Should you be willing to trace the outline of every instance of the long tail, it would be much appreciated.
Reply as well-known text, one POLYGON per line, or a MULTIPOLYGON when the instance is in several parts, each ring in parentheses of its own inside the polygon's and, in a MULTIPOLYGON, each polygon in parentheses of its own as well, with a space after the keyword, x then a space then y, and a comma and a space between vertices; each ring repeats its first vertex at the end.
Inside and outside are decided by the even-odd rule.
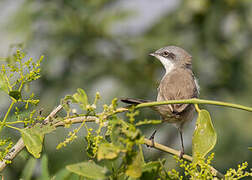
POLYGON ((123 98, 119 100, 121 100, 121 101, 128 104, 132 104, 135 105, 147 102, 152 102, 149 100, 138 99, 132 98, 123 98))

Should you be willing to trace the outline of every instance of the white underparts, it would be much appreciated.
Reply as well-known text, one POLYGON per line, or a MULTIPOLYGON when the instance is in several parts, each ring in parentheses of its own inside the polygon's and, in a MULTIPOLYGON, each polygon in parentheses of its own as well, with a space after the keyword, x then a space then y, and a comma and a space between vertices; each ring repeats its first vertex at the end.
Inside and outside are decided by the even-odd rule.
POLYGON ((198 81, 194 76, 194 81, 196 85, 196 88, 199 96, 200 93, 200 87, 198 83, 198 81))
POLYGON ((160 60, 164 67, 166 71, 166 74, 164 75, 166 75, 173 70, 174 66, 175 65, 171 62, 172 61, 168 59, 161 56, 156 56, 156 58, 158 58, 160 60))

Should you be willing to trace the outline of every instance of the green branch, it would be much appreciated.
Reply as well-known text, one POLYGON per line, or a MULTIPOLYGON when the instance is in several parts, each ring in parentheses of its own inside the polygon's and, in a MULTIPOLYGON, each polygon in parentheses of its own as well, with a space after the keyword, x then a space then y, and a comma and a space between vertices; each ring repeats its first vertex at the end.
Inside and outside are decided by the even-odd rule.
POLYGON ((223 106, 238 109, 244 110, 247 111, 252 112, 252 107, 249 107, 241 105, 230 103, 223 102, 219 101, 208 100, 193 98, 192 99, 176 100, 165 101, 155 102, 142 103, 137 105, 136 108, 140 108, 147 107, 163 105, 170 104, 210 104, 212 105, 223 106))
POLYGON ((13 99, 9 107, 7 112, 6 113, 2 122, 1 121, 0 129, 0 133, 2 129, 6 122, 8 116, 12 108, 15 103, 15 102, 13 99))

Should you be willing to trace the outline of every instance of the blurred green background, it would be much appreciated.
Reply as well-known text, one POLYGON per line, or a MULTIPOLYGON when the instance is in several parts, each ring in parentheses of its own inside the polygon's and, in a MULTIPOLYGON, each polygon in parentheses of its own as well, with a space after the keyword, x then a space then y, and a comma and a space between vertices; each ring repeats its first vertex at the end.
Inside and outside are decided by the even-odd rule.
MULTIPOLYGON (((13 1, 1 0, 0 5, 0 38, 0 56, 4 57, 14 52, 14 47, 22 46, 29 56, 37 58, 41 55, 45 56, 42 68, 42 78, 32 84, 31 88, 41 100, 39 108, 43 108, 45 116, 55 107, 66 94, 73 94, 78 87, 85 89, 91 99, 98 90, 102 97, 100 104, 109 104, 114 97, 132 97, 155 100, 159 81, 164 72, 161 63, 147 55, 151 52, 164 46, 171 45, 179 46, 187 50, 193 57, 193 70, 198 78, 201 89, 200 98, 225 101, 251 106, 252 100, 252 0, 189 0, 165 0, 137 0, 133 1, 121 0, 57 0, 53 1, 45 0, 35 1, 31 0, 13 1)), ((200 106, 210 111, 218 136, 217 144, 214 150, 215 154, 214 166, 222 172, 244 161, 248 161, 250 167, 252 167, 252 152, 247 149, 252 145, 252 114, 244 111, 210 106, 200 106)), ((59 150, 55 149, 56 145, 63 140, 68 130, 60 129, 45 138, 44 153, 48 155, 50 172, 52 176, 66 165, 86 159, 84 138, 80 138, 70 145, 59 150)), ((154 129, 159 129, 155 141, 180 149, 180 143, 176 129, 171 124, 144 127, 144 135, 149 136, 154 129)), ((11 179, 18 179, 29 156, 24 150, 4 172, 11 179)), ((175 161, 169 156, 156 150, 143 147, 147 159, 167 158, 167 167, 172 168, 176 167, 175 161)), ((185 129, 185 135, 186 152, 191 154, 191 139, 195 121, 192 121, 185 129)), ((160 119, 158 115, 153 111, 145 109, 138 118, 160 119)), ((5 112, 7 100, 1 102, 1 115, 5 112)), ((8 131, 15 139, 19 138, 19 134, 8 131)), ((34 177, 39 176, 39 162, 34 177)))

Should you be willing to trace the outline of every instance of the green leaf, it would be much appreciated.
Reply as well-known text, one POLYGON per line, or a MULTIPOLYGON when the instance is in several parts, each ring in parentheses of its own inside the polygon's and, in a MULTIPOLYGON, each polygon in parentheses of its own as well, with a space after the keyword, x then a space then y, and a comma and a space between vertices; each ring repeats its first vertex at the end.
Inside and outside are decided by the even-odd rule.
POLYGON ((144 164, 143 168, 143 172, 148 171, 152 171, 153 169, 157 170, 156 169, 160 168, 161 165, 159 161, 153 161, 149 162, 145 164, 144 164))
POLYGON ((71 101, 74 103, 78 103, 77 102, 74 97, 70 95, 66 95, 62 101, 62 102, 66 102, 71 101))
POLYGON ((66 95, 62 100, 61 98, 61 104, 68 114, 71 110, 71 109, 69 105, 69 102, 72 101, 73 103, 77 103, 77 101, 73 98, 74 97, 70 95, 66 95))
POLYGON ((140 179, 143 180, 147 179, 150 180, 156 180, 159 174, 159 170, 161 166, 160 162, 158 161, 153 161, 149 162, 145 164, 144 163, 143 170, 142 169, 143 173, 140 179))
POLYGON ((27 162, 24 167, 23 171, 22 172, 21 179, 30 180, 34 171, 36 164, 37 160, 32 157, 27 161, 27 162))
POLYGON ((94 153, 95 143, 95 137, 94 135, 90 133, 89 135, 85 137, 85 139, 87 142, 86 152, 88 156, 92 158, 95 157, 96 154, 94 153))
MULTIPOLYGON (((63 180, 72 179, 70 180, 74 179, 70 177, 73 175, 77 176, 77 175, 72 173, 64 168, 64 169, 59 170, 53 177, 53 180, 63 180)), ((77 179, 79 179, 78 177, 77 179)))
POLYGON ((204 158, 207 153, 211 151, 214 147, 216 143, 217 139, 217 135, 213 126, 209 112, 205 110, 200 110, 199 113, 196 123, 196 127, 193 136, 192 143, 193 159, 193 163, 197 163, 199 160, 204 158))
MULTIPOLYGON (((127 128, 122 128, 122 132, 129 138, 132 140, 135 140, 140 138, 141 137, 141 133, 139 129, 127 128)), ((131 127, 134 125, 130 125, 131 127)))
POLYGON ((252 147, 248 147, 249 150, 252 151, 252 147))
POLYGON ((88 99, 86 94, 84 90, 79 88, 77 89, 77 93, 74 94, 73 97, 74 98, 76 102, 81 103, 81 105, 82 109, 86 110, 86 106, 88 105, 88 99))
POLYGON ((4 74, 0 73, 0 89, 7 93, 8 93, 8 84, 5 79, 4 76, 4 74))
POLYGON ((39 179, 44 180, 50 180, 50 177, 48 167, 48 159, 46 155, 43 155, 41 159, 41 178, 39 179))
POLYGON ((21 99, 21 92, 19 91, 13 90, 15 91, 11 91, 9 92, 9 96, 10 96, 17 100, 21 99))
POLYGON ((105 167, 100 166, 96 164, 96 163, 92 161, 87 161, 89 162, 84 162, 70 165, 66 166, 66 169, 74 173, 88 178, 99 179, 105 179, 110 174, 109 170, 105 167))
POLYGON ((131 164, 129 164, 128 168, 127 166, 126 175, 127 175, 133 178, 137 178, 141 177, 142 173, 142 167, 143 161, 141 155, 140 151, 139 153, 138 151, 137 154, 133 157, 132 158, 131 164))
POLYGON ((120 149, 112 144, 110 143, 103 143, 99 146, 98 151, 97 157, 98 161, 104 159, 112 159, 116 158, 119 154, 120 153, 120 149))
POLYGON ((111 133, 110 136, 112 143, 117 146, 123 147, 122 143, 118 137, 120 137, 122 132, 122 124, 121 120, 113 120, 109 122, 112 127, 111 133))
POLYGON ((22 129, 21 132, 22 138, 27 149, 35 158, 39 158, 42 150, 42 144, 44 136, 43 134, 39 134, 35 132, 33 132, 33 129, 22 129))
POLYGON ((35 158, 39 158, 42 150, 42 145, 44 137, 45 134, 51 132, 51 131, 55 130, 55 127, 48 125, 50 124, 46 125, 36 124, 36 125, 30 128, 26 128, 19 130, 21 131, 21 135, 25 145, 27 149, 35 158))

